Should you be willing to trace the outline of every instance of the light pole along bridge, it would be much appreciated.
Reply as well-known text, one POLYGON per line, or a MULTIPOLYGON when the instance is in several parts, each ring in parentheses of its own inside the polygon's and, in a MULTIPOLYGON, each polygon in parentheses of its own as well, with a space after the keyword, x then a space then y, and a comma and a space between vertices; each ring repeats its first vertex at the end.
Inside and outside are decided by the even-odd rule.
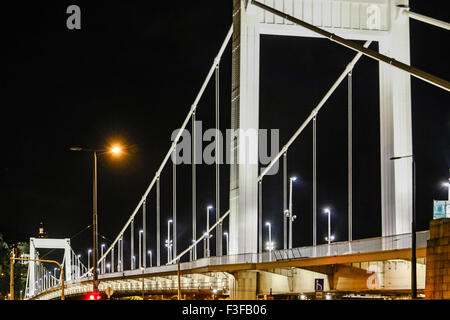
MULTIPOLYGON (((449 82, 410 66, 409 19, 417 19, 448 30, 450 24, 410 12, 407 0, 321 0, 273 0, 259 1, 233 0, 233 22, 207 74, 206 78, 168 151, 145 192, 115 239, 98 260, 100 266, 99 287, 101 291, 111 286, 116 292, 145 292, 155 294, 169 294, 178 287, 177 262, 189 255, 189 262, 180 263, 181 282, 180 286, 184 293, 215 294, 229 296, 234 299, 255 299, 257 295, 274 294, 301 294, 314 292, 314 279, 323 278, 326 292, 400 292, 411 288, 411 243, 414 227, 411 223, 414 211, 412 164, 409 160, 389 161, 392 156, 412 154, 411 94, 410 77, 415 77, 450 92, 449 82), (217 134, 219 130, 220 61, 228 43, 232 48, 232 78, 231 129, 259 129, 259 66, 260 38, 261 34, 324 38, 353 50, 355 54, 317 105, 311 107, 311 112, 280 151, 265 168, 248 161, 242 161, 241 149, 258 155, 258 138, 247 140, 240 131, 232 137, 231 146, 233 162, 230 166, 229 210, 223 210, 220 201, 220 152, 216 152, 216 195, 214 224, 199 237, 197 220, 196 167, 196 152, 192 152, 192 242, 184 251, 177 248, 177 162, 172 160, 172 218, 168 225, 167 260, 163 262, 161 224, 161 194, 160 181, 163 170, 170 166, 169 159, 177 159, 177 144, 188 125, 192 125, 192 150, 196 150, 196 111, 205 90, 214 77, 216 100, 215 109, 217 134), (352 134, 351 125, 352 97, 352 70, 362 57, 379 60, 380 98, 381 211, 382 235, 377 238, 353 240, 352 181, 352 134), (348 241, 318 245, 317 240, 316 126, 318 113, 324 111, 327 100, 346 78, 348 83, 349 139, 348 241), (293 151, 291 145, 310 123, 313 127, 313 199, 312 224, 313 236, 311 246, 296 248, 292 246, 292 207, 288 203, 288 180, 287 173, 288 153, 293 151), (283 211, 279 214, 284 228, 282 249, 263 251, 262 181, 274 166, 283 163, 283 211), (156 266, 147 265, 147 205, 150 200, 156 202, 156 237, 150 240, 155 248, 156 266), (143 223, 138 255, 140 263, 136 265, 135 246, 135 217, 141 213, 143 223), (201 259, 197 251, 202 242, 209 242, 214 230, 216 255, 212 258, 207 251, 201 259), (131 256, 124 257, 124 233, 130 234, 131 256), (222 224, 228 218, 227 250, 224 256, 222 224), (371 42, 378 42, 378 52, 370 49, 371 42), (131 270, 124 270, 124 262, 130 260, 131 270), (105 271, 105 262, 110 260, 110 270, 105 271), (357 44, 354 40, 365 40, 364 46, 357 44)), ((42 246, 51 248, 51 240, 58 242, 57 247, 66 250, 64 261, 67 277, 66 296, 77 295, 92 291, 92 268, 86 268, 71 250, 67 240, 49 239, 42 246)), ((26 294, 28 299, 56 299, 60 293, 56 274, 48 278, 49 270, 30 262, 26 294)), ((426 231, 417 233, 416 244, 417 286, 419 290, 425 287, 425 263, 427 240, 430 234, 426 231)), ((220 140, 216 138, 216 150, 221 150, 220 140)))

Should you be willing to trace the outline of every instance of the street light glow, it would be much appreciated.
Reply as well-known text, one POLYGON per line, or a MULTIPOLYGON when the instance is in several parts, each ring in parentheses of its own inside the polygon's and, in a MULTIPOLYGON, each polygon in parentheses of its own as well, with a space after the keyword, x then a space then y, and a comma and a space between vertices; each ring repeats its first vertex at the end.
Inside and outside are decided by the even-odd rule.
POLYGON ((111 150, 112 153, 115 154, 120 154, 122 150, 121 149, 120 147, 116 146, 114 146, 111 150))
POLYGON ((297 177, 293 176, 295 177, 290 177, 290 180, 295 181, 297 180, 297 177))

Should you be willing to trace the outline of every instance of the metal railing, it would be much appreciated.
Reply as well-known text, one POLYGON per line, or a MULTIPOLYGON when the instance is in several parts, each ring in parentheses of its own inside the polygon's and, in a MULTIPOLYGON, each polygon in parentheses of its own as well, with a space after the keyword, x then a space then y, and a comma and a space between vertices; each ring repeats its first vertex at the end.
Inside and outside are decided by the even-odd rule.
MULTIPOLYGON (((180 271, 189 270, 219 265, 230 265, 271 262, 296 259, 343 255, 405 249, 411 248, 411 233, 397 235, 331 243, 314 246, 307 246, 283 250, 274 250, 270 252, 230 255, 226 256, 201 258, 194 261, 180 263, 180 271)), ((150 267, 144 269, 143 273, 141 269, 129 270, 99 275, 99 279, 105 281, 131 276, 145 275, 147 277, 153 274, 157 275, 163 272, 177 272, 177 264, 169 264, 169 265, 150 267)), ((429 231, 417 232, 417 248, 426 247, 429 236, 429 231)), ((81 283, 87 281, 93 277, 87 277, 79 279, 75 279, 67 283, 68 285, 79 283, 82 291, 77 293, 85 292, 83 288, 88 291, 92 288, 81 283)), ((172 281, 176 284, 176 280, 172 280, 160 279, 159 282, 172 281)), ((183 289, 189 289, 185 286, 182 286, 183 289)), ((67 288, 70 295, 71 289, 67 288)), ((53 294, 52 291, 47 294, 53 294)))
MULTIPOLYGON (((411 233, 397 235, 348 241, 331 243, 330 245, 326 244, 314 246, 308 246, 283 250, 275 250, 272 255, 273 261, 295 259, 313 257, 319 257, 352 254, 363 253, 392 250, 406 249, 411 248, 411 233)), ((429 231, 416 232, 417 238, 417 247, 426 247, 429 236, 429 231)))

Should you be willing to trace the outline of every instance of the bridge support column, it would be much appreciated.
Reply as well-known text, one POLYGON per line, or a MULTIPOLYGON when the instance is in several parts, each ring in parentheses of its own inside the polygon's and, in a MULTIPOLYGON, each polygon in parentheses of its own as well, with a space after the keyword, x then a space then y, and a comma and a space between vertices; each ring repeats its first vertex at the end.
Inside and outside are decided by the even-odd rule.
POLYGON ((246 0, 234 0, 233 14, 232 65, 232 101, 231 128, 240 132, 232 136, 231 143, 230 188, 230 217, 229 224, 230 254, 257 253, 258 247, 258 186, 258 140, 259 116, 259 60, 260 40, 259 27, 256 12, 247 12, 245 6, 246 0))
MULTIPOLYGON (((411 232, 412 206, 412 164, 410 158, 391 162, 390 157, 411 155, 413 151, 412 144, 411 101, 411 92, 410 77, 407 73, 380 62, 379 67, 380 101, 380 128, 381 186, 382 235, 386 236, 411 232)), ((409 65, 410 63, 409 18, 401 14, 401 9, 396 7, 397 4, 408 4, 407 0, 397 0, 392 2, 390 9, 391 28, 388 35, 379 41, 379 52, 409 65)))
POLYGON ((256 300, 257 296, 257 292, 258 272, 254 271, 240 271, 233 274, 234 278, 229 280, 231 282, 229 288, 230 286, 230 300, 256 300))

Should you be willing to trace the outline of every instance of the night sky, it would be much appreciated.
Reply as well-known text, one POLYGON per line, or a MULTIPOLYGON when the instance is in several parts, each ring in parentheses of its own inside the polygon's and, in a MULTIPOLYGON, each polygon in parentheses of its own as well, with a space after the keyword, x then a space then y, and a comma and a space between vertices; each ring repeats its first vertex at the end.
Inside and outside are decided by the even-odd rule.
MULTIPOLYGON (((1 93, 2 109, 0 176, 0 231, 8 242, 26 241, 37 234, 39 222, 43 222, 49 236, 55 238, 72 237, 91 223, 92 209, 92 157, 88 154, 68 151, 71 146, 102 148, 116 141, 128 145, 127 154, 117 159, 103 155, 99 160, 99 233, 112 241, 129 217, 154 175, 170 145, 171 132, 182 124, 232 22, 232 0, 199 1, 148 1, 144 3, 136 1, 42 1, 29 4, 2 4, 2 60, 1 93), (82 13, 81 30, 68 30, 66 9, 69 4, 79 4, 82 13)), ((285 37, 261 36, 260 128, 280 128, 280 145, 284 144, 305 119, 344 69, 355 53, 328 40, 285 37)), ((354 239, 381 235, 378 62, 364 56, 353 71, 354 120, 354 239)), ((426 230, 432 217, 432 199, 446 199, 447 191, 440 185, 448 178, 450 165, 450 98, 447 92, 412 77, 413 134, 417 166, 417 225, 419 230, 426 230)), ((324 206, 329 206, 333 212, 332 229, 338 241, 347 240, 347 86, 345 80, 318 115, 318 241, 323 243, 326 232, 326 215, 322 214, 324 206)), ((312 244, 312 126, 308 127, 289 151, 289 175, 297 175, 301 180, 294 188, 294 246, 312 244)), ((411 65, 449 80, 448 32, 416 21, 411 21, 411 65)), ((178 170, 178 252, 186 247, 191 238, 191 168, 183 164, 178 170)), ((264 179, 264 219, 273 223, 273 235, 277 244, 282 244, 282 173, 264 179)), ((198 233, 202 232, 206 223, 206 206, 214 203, 214 166, 198 166, 198 233)), ((231 49, 228 45, 221 64, 221 129, 230 128, 231 68, 231 49)), ((164 239, 172 205, 172 167, 165 167, 161 180, 161 229, 164 239)), ((450 21, 448 3, 440 1, 411 1, 411 10, 445 21, 450 21)), ((199 105, 197 120, 202 120, 204 129, 214 127, 214 88, 211 82, 199 105)), ((155 192, 150 192, 148 210, 149 249, 155 250, 155 192)), ((84 255, 91 246, 91 234, 86 230, 71 241, 75 251, 84 255)), ((221 167, 222 213, 228 209, 229 165, 221 167)), ((136 230, 141 229, 141 215, 135 219, 136 230)), ((166 250, 161 249, 163 263, 166 250)), ((127 232, 124 243, 130 240, 127 232)))

